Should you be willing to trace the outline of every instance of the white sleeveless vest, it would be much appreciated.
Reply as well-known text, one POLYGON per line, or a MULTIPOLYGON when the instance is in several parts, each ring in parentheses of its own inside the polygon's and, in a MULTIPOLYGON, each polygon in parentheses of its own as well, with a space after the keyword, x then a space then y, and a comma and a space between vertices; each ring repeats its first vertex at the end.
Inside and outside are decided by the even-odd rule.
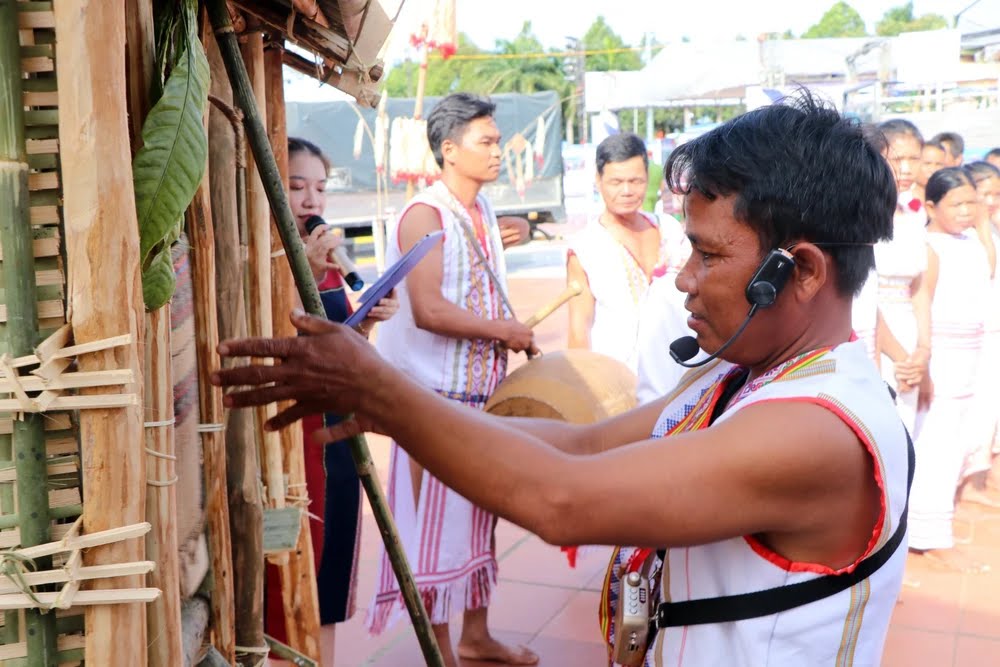
MULTIPOLYGON (((907 549, 905 540, 888 561, 869 578, 836 595, 779 614, 736 622, 661 629, 646 664, 660 666, 703 666, 788 667, 831 665, 879 665, 891 615, 901 586, 907 549)), ((874 460, 876 480, 882 492, 882 512, 865 557, 875 552, 892 535, 901 518, 907 495, 907 450, 904 430, 887 390, 860 341, 840 345, 800 369, 777 368, 741 390, 732 406, 718 418, 727 419, 738 411, 759 402, 775 400, 809 401, 832 411, 853 429, 874 460)), ((699 546, 669 549, 662 572, 661 599, 675 601, 734 595, 796 583, 833 573, 828 567, 815 564, 791 562, 747 536, 699 546)), ((693 395, 686 389, 671 402, 660 418, 653 435, 662 435, 679 422, 693 395)), ((720 381, 734 366, 723 361, 704 376, 720 381)), ((690 389, 707 386, 702 381, 690 389)))
MULTIPOLYGON (((401 309, 394 317, 380 325, 376 347, 385 358, 423 385, 449 398, 471 404, 483 404, 506 373, 507 351, 497 341, 447 338, 418 328, 415 323, 405 281, 395 288, 401 309)), ((401 258, 398 237, 399 221, 410 207, 419 203, 431 206, 440 212, 444 233, 441 291, 444 298, 484 319, 496 320, 506 317, 500 296, 469 240, 457 215, 464 215, 466 224, 471 225, 463 208, 440 180, 413 199, 387 230, 387 262, 391 265, 401 258)), ((493 209, 483 196, 476 198, 487 232, 486 257, 504 289, 506 289, 506 273, 502 243, 493 209)))

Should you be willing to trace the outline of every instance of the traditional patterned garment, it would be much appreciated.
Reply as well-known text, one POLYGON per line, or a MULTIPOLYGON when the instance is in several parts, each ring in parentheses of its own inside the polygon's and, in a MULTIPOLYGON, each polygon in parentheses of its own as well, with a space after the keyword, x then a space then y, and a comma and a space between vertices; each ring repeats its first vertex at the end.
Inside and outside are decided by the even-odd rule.
MULTIPOLYGON (((314 439, 312 434, 325 425, 333 425, 332 416, 312 415, 303 419, 306 490, 309 500, 309 525, 316 571, 321 624, 344 622, 353 616, 356 606, 357 568, 360 544, 361 520, 360 482, 346 441, 323 443, 314 439)), ((279 569, 271 564, 266 565, 266 626, 268 634, 285 643, 287 636, 282 602, 279 569)), ((352 311, 341 275, 329 270, 317 285, 327 318, 332 321, 344 322, 352 311)), ((297 491, 290 488, 290 495, 297 491)))
POLYGON ((989 292, 989 272, 985 251, 975 236, 928 233, 928 243, 939 259, 938 277, 932 308, 932 344, 930 373, 934 384, 934 396, 915 441, 917 461, 911 496, 909 529, 911 546, 916 549, 939 549, 953 546, 952 523, 955 495, 965 459, 970 449, 968 425, 982 349, 984 330, 984 308, 989 292))
MULTIPOLYGON (((878 290, 878 303, 885 325, 908 353, 915 351, 918 338, 917 324, 912 305, 911 285, 927 268, 926 233, 926 214, 923 208, 914 211, 907 205, 912 198, 908 193, 903 193, 895 213, 892 240, 878 243, 875 247, 876 267, 879 279, 878 290)), ((915 435, 916 415, 918 392, 914 390, 903 393, 897 392, 897 405, 901 416, 908 430, 915 435)), ((893 389, 897 389, 893 362, 887 357, 883 357, 881 366, 883 377, 893 389)))
MULTIPOLYGON (((416 504, 409 455, 393 442, 391 453, 388 499, 421 596, 433 624, 447 623, 453 611, 452 602, 468 610, 487 606, 496 580, 496 560, 492 537, 494 516, 474 505, 423 470, 416 504)), ((447 338, 416 327, 406 287, 396 287, 401 309, 395 317, 381 325, 377 346, 382 355, 421 384, 465 405, 481 408, 506 373, 507 351, 494 340, 447 338)), ((500 283, 506 285, 505 265, 496 217, 485 197, 476 198, 485 233, 477 239, 471 216, 440 181, 413 199, 389 230, 388 264, 397 261, 401 255, 398 240, 398 222, 414 204, 426 204, 438 210, 444 231, 441 291, 445 299, 481 318, 494 320, 505 317, 500 297, 471 244, 478 242, 500 283)), ((387 557, 383 552, 376 581, 376 595, 367 620, 371 633, 379 633, 404 610, 398 586, 387 557)))
MULTIPOLYGON (((594 317, 591 332, 591 350, 613 357, 623 362, 635 373, 637 367, 638 355, 636 341, 641 310, 651 281, 636 258, 617 240, 599 219, 590 222, 571 242, 569 252, 576 255, 586 275, 595 303, 594 317)), ((662 271, 669 261, 670 242, 666 234, 661 233, 657 271, 662 271)), ((650 214, 640 212, 658 231, 660 223, 650 214)))
MULTIPOLYGON (((998 416, 1000 416, 1000 384, 996 381, 1000 374, 1000 279, 995 268, 990 285, 990 294, 986 302, 982 358, 978 366, 976 384, 969 422, 970 451, 963 466, 963 476, 969 475, 988 470, 991 465, 991 456, 998 441, 997 436, 998 416)), ((994 246, 1000 249, 1000 234, 992 233, 994 246)), ((975 232, 970 229, 970 235, 975 236, 975 232)))
MULTIPOLYGON (((891 537, 900 520, 907 494, 907 451, 905 434, 889 395, 860 342, 855 341, 832 348, 823 348, 791 359, 743 387, 718 419, 722 420, 751 405, 767 401, 810 401, 831 411, 851 427, 874 460, 876 481, 882 492, 882 508, 865 553, 857 562, 836 572, 823 565, 788 561, 749 535, 699 546, 668 549, 659 577, 659 599, 666 601, 692 600, 739 594, 791 584, 834 573, 850 572, 891 537)), ((901 585, 906 555, 905 543, 875 575, 840 593, 779 614, 736 622, 661 629, 646 657, 646 667, 737 665, 878 665, 889 622, 901 585)), ((727 362, 715 361, 686 375, 671 396, 651 435, 661 437, 708 428, 711 416, 727 385, 742 370, 727 362)), ((621 565, 628 562, 637 549, 630 547, 618 549, 606 577, 601 610, 602 629, 610 647, 614 640, 613 622, 621 565)))

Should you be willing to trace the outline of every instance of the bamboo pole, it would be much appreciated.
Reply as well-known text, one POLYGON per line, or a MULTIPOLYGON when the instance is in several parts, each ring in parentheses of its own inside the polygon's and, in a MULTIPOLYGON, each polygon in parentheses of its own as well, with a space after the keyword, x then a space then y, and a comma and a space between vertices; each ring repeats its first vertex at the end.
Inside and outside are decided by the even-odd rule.
MULTIPOLYGON (((38 342, 38 319, 33 246, 29 207, 28 170, 24 125, 19 47, 17 4, 12 0, 0 0, 0 245, 5 250, 2 264, 7 312, 6 340, 8 353, 15 357, 30 354, 38 342)), ((47 468, 43 416, 39 414, 26 414, 13 422, 12 451, 17 475, 16 496, 21 545, 25 548, 49 542, 50 524, 47 468)), ((54 615, 38 609, 28 609, 23 613, 29 667, 45 667, 56 662, 56 631, 54 615)), ((51 567, 51 558, 36 564, 40 570, 51 567)))
POLYGON ((201 433, 203 448, 203 466, 205 485, 205 509, 213 582, 211 601, 213 645, 231 664, 235 659, 233 566, 229 508, 226 489, 227 467, 224 432, 213 425, 223 424, 222 392, 209 382, 209 374, 219 366, 217 347, 219 340, 216 301, 215 246, 209 190, 206 177, 199 187, 186 215, 191 249, 192 281, 196 328, 196 344, 199 384, 199 411, 201 422, 207 426, 201 433))
MULTIPOLYGON (((264 646, 263 595, 264 567, 262 537, 262 505, 260 483, 260 470, 255 442, 252 413, 248 411, 230 411, 224 413, 231 540, 232 544, 235 642, 242 646, 264 646)), ((215 243, 215 267, 219 337, 223 339, 246 336, 247 330, 244 285, 244 256, 241 246, 239 207, 234 173, 238 175, 235 139, 228 120, 216 107, 209 113, 209 176, 213 230, 215 243)), ((208 37, 210 31, 206 25, 203 39, 210 65, 211 77, 211 94, 224 105, 232 104, 232 93, 216 39, 208 37)))
MULTIPOLYGON (((153 628, 147 654, 150 667, 172 667, 182 661, 180 584, 177 527, 177 486, 170 481, 176 478, 176 453, 174 427, 173 377, 170 352, 171 332, 170 306, 168 304, 158 310, 146 313, 144 357, 144 415, 149 425, 145 431, 145 448, 150 457, 147 461, 147 473, 150 479, 146 499, 146 514, 152 527, 145 539, 146 557, 157 564, 147 578, 148 586, 162 590, 162 595, 146 607, 147 629, 153 628)), ((150 0, 126 0, 126 79, 132 156, 142 147, 142 125, 151 107, 150 88, 153 78, 155 54, 152 4, 150 0)))
MULTIPOLYGON (((288 644, 297 651, 320 663, 320 617, 314 551, 309 523, 308 507, 304 507, 300 517, 299 537, 295 550, 288 554, 287 563, 280 565, 281 590, 288 644)), ((282 48, 273 48, 265 51, 265 68, 268 134, 282 180, 287 192, 288 174, 287 131, 286 112, 283 90, 282 48)), ((276 222, 272 219, 271 276, 273 293, 272 310, 273 334, 279 337, 294 336, 296 332, 287 315, 297 303, 294 281, 277 232, 276 222)), ((278 433, 290 495, 307 496, 303 431, 301 421, 278 433)), ((279 404, 278 409, 283 409, 290 404, 279 404)))
MULTIPOLYGON (((307 312, 325 318, 325 312, 301 242, 266 134, 258 113, 224 0, 207 0, 206 7, 233 89, 235 99, 243 112, 247 137, 264 183, 302 303, 307 312)), ((364 437, 360 435, 350 439, 352 457, 377 522, 427 665, 437 667, 444 664, 426 612, 421 601, 394 522, 374 471, 375 467, 364 437)))
MULTIPOLYGON (((267 195, 256 163, 248 160, 247 185, 248 274, 250 281, 250 309, 248 313, 250 335, 260 337, 273 336, 272 307, 270 212, 267 195)), ((260 443, 263 478, 265 482, 268 508, 281 508, 285 506, 285 488, 279 434, 264 430, 263 424, 276 413, 276 407, 272 404, 255 409, 258 442, 260 443)), ((241 49, 257 107, 264 110, 266 103, 263 40, 263 33, 256 31, 245 34, 241 49)), ((284 562, 288 558, 278 558, 284 562)))
MULTIPOLYGON (((59 81, 59 129, 71 322, 77 344, 124 334, 133 335, 130 344, 80 357, 80 370, 133 369, 135 382, 122 387, 122 392, 140 395, 143 385, 137 350, 143 334, 138 228, 130 162, 125 85, 125 3, 81 0, 53 4, 56 33, 56 68, 59 81)), ((138 403, 121 407, 84 410, 79 415, 84 501, 83 528, 87 533, 139 523, 144 519, 146 479, 141 407, 138 403)), ((126 604, 90 606, 86 611, 86 654, 88 664, 116 667, 141 667, 147 664, 145 603, 137 601, 126 604)), ((130 540, 87 550, 84 559, 86 565, 100 565, 143 560, 143 541, 130 540)), ((146 580, 141 574, 94 582, 93 588, 143 588, 146 580)), ((105 394, 116 389, 83 389, 81 395, 105 394)))

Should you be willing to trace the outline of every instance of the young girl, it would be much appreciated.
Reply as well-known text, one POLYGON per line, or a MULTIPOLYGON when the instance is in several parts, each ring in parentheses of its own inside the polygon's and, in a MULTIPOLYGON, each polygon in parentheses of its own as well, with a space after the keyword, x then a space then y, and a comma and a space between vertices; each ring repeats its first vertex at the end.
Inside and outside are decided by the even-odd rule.
POLYGON ((952 524, 955 495, 968 449, 961 426, 966 423, 972 403, 983 341, 984 323, 983 305, 989 297, 989 266, 984 248, 974 234, 966 233, 975 225, 978 203, 975 184, 961 168, 947 168, 937 172, 928 180, 926 205, 929 218, 926 282, 933 293, 930 375, 933 385, 926 377, 919 391, 929 406, 916 442, 917 465, 910 496, 909 544, 912 549, 922 552, 953 568, 968 571, 981 571, 981 567, 953 550, 952 524))
POLYGON ((991 455, 995 450, 997 431, 997 409, 1000 399, 996 378, 1000 370, 1000 281, 997 276, 997 251, 1000 246, 1000 233, 997 226, 1000 221, 1000 170, 987 162, 979 161, 968 165, 964 168, 975 183, 980 203, 975 232, 987 253, 992 278, 991 295, 985 310, 985 329, 983 355, 980 365, 974 405, 970 421, 970 450, 964 473, 969 478, 963 489, 962 499, 993 507, 1000 507, 1000 499, 986 493, 988 486, 995 486, 1000 479, 1000 462, 996 471, 987 476, 991 466, 991 455))
POLYGON ((897 392, 897 406, 906 427, 915 436, 918 395, 917 388, 928 371, 930 352, 930 293, 923 278, 926 267, 925 211, 909 192, 921 163, 923 141, 919 130, 908 121, 896 119, 878 125, 886 141, 886 157, 895 174, 899 196, 892 240, 876 244, 875 251, 878 280, 878 305, 881 325, 878 331, 878 347, 886 357, 882 366, 883 376, 897 392))
MULTIPOLYGON (((321 638, 321 649, 325 664, 333 664, 335 624, 349 619, 355 611, 356 568, 360 541, 361 505, 359 480, 347 444, 314 442, 311 433, 323 427, 323 418, 315 416, 303 420, 307 490, 311 503, 307 509, 311 513, 310 528, 316 562, 321 622, 324 626, 321 638)), ((306 254, 318 286, 327 316, 332 321, 345 321, 352 311, 338 266, 332 257, 332 250, 343 243, 343 239, 329 232, 323 224, 307 235, 304 223, 313 215, 323 216, 326 203, 326 182, 330 167, 330 162, 317 146, 303 139, 289 137, 289 204, 306 248, 306 254)), ((267 587, 267 633, 285 642, 285 631, 278 571, 272 566, 268 566, 267 587)), ((399 308, 396 298, 386 298, 375 306, 358 329, 367 336, 376 322, 389 319, 399 308)))

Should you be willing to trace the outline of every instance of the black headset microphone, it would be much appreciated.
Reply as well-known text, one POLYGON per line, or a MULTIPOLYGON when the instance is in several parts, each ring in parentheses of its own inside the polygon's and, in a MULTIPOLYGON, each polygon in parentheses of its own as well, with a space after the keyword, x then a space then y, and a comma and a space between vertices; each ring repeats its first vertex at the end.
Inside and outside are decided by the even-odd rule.
POLYGON ((794 257, 787 250, 779 248, 771 251, 761 263, 750 280, 745 291, 746 298, 751 305, 749 312, 739 328, 720 348, 703 360, 692 363, 686 363, 698 354, 700 349, 695 338, 690 336, 680 338, 672 342, 669 347, 671 357, 680 365, 687 368, 693 368, 701 366, 716 358, 733 344, 747 327, 758 309, 768 307, 774 304, 778 295, 793 272, 795 265, 794 257))
MULTIPOLYGON (((339 246, 330 251, 340 268, 340 272, 346 283, 352 290, 356 292, 362 289, 365 283, 359 274, 355 265, 350 259, 342 246, 339 246)), ((317 215, 313 215, 308 218, 305 223, 305 230, 307 234, 311 234, 316 228, 322 225, 327 227, 327 224, 323 218, 317 215)))

